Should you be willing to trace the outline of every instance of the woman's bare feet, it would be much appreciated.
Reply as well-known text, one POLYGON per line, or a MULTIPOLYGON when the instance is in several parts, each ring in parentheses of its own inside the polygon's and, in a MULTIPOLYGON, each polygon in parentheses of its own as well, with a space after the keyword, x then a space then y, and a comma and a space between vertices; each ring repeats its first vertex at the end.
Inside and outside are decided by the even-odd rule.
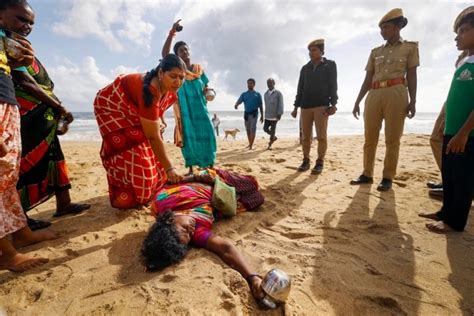
POLYGON ((43 265, 47 263, 50 259, 38 257, 34 257, 30 255, 22 254, 17 252, 10 255, 5 254, 0 257, 0 270, 9 270, 15 272, 21 272, 43 265))
POLYGON ((17 249, 30 245, 38 243, 45 241, 59 238, 59 236, 56 232, 50 231, 31 231, 30 227, 25 227, 20 230, 12 234, 13 246, 17 249))
POLYGON ((447 224, 442 221, 437 221, 436 223, 432 223, 426 224, 426 226, 428 229, 429 230, 436 233, 442 233, 453 232, 454 230, 447 224))
POLYGON ((437 216, 437 213, 421 213, 417 215, 420 217, 429 219, 433 220, 438 221, 442 220, 437 216))

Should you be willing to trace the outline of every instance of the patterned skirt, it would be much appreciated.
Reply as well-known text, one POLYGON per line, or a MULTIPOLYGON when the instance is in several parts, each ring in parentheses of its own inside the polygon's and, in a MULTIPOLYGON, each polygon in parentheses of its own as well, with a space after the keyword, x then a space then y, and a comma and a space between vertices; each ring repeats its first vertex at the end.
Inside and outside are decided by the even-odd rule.
POLYGON ((0 239, 8 235, 17 231, 26 226, 26 218, 24 214, 16 188, 19 174, 21 153, 20 122, 20 115, 17 106, 4 103, 0 103, 0 135, 8 150, 7 154, 3 157, 0 157, 0 239))
POLYGON ((26 100, 20 99, 21 109, 21 129, 22 157, 20 167, 20 177, 17 185, 17 189, 21 199, 22 206, 25 212, 33 208, 46 200, 52 196, 58 191, 70 189, 71 187, 64 155, 62 151, 56 131, 58 118, 51 107, 42 103, 38 104, 33 107, 26 107, 26 100))

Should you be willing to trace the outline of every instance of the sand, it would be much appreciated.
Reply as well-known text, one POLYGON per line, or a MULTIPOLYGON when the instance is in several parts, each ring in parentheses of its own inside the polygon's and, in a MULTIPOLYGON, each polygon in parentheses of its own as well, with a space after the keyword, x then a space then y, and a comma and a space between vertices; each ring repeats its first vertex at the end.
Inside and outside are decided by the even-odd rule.
MULTIPOLYGON (((474 219, 470 220, 465 232, 442 235, 431 233, 424 226, 427 221, 416 216, 422 210, 438 211, 442 202, 429 198, 425 182, 439 177, 431 154, 428 135, 408 135, 403 137, 398 171, 392 192, 379 193, 375 186, 349 186, 348 181, 360 174, 362 162, 362 136, 331 137, 324 172, 320 176, 297 172, 296 168, 301 162, 302 150, 295 140, 277 140, 272 151, 266 151, 266 141, 258 138, 255 151, 244 151, 244 141, 220 141, 218 145, 218 166, 257 176, 267 201, 258 212, 244 214, 215 224, 215 232, 233 241, 261 275, 272 268, 282 269, 292 277, 293 287, 286 304, 275 310, 267 311, 259 309, 249 292, 247 285, 237 272, 226 266, 219 258, 203 249, 193 249, 181 263, 156 273, 146 273, 142 265, 139 250, 147 229, 153 220, 147 208, 125 211, 114 210, 109 204, 105 174, 98 155, 100 144, 64 142, 63 146, 69 165, 73 184, 72 197, 77 202, 93 204, 89 211, 76 216, 54 219, 52 228, 63 236, 59 239, 26 248, 23 251, 49 257, 51 261, 43 267, 22 274, 0 271, 0 314, 54 315, 108 314, 121 315, 154 314, 205 315, 415 315, 474 315, 474 219)), ((52 220, 54 198, 29 213, 34 218, 52 220)), ((382 143, 379 148, 375 177, 376 184, 380 181, 384 150, 382 143)), ((180 171, 185 172, 179 150, 172 145, 167 146, 180 171)))

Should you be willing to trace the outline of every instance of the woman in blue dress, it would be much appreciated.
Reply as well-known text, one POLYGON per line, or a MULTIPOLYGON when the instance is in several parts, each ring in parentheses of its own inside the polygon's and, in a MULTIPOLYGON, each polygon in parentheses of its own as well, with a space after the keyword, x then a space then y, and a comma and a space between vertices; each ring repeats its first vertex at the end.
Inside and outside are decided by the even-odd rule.
MULTIPOLYGON (((189 169, 189 173, 193 172, 193 166, 197 166, 202 168, 214 166, 216 155, 216 141, 214 132, 207 108, 207 101, 205 95, 209 81, 201 66, 197 64, 192 64, 190 58, 190 50, 187 44, 183 40, 174 44, 173 51, 185 62, 187 69, 185 82, 178 92, 179 108, 175 108, 177 119, 177 134, 175 138, 177 145, 181 147, 183 156, 185 160, 185 166, 189 169), (182 131, 179 127, 181 121, 182 131)), ((177 31, 183 29, 177 20, 171 29, 162 50, 162 56, 169 54, 172 42, 177 31)))

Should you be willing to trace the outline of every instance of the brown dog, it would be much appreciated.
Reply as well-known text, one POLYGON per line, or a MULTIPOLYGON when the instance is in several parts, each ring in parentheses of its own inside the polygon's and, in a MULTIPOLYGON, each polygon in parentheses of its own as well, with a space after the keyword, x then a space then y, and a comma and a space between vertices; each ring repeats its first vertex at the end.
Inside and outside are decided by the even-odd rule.
POLYGON ((225 135, 224 139, 227 140, 227 138, 230 134, 232 136, 235 141, 236 137, 236 134, 241 131, 237 128, 233 129, 225 129, 225 131, 224 129, 225 135))

